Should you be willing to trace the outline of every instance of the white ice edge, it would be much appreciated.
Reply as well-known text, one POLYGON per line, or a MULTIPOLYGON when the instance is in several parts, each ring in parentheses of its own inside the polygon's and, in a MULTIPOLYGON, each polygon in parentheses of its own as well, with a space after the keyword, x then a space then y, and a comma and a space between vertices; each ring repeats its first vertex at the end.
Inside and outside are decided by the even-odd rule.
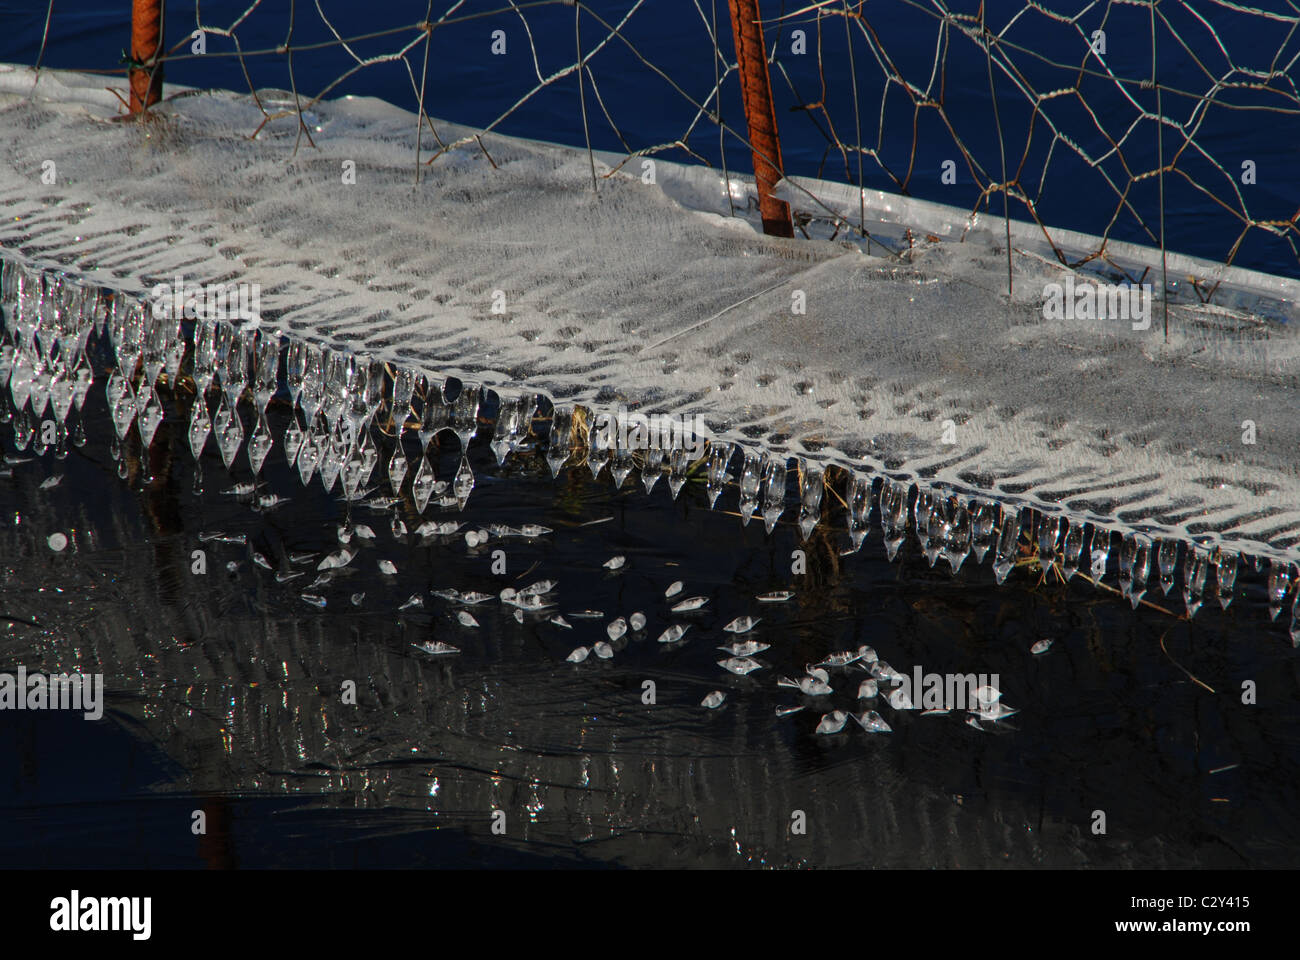
MULTIPOLYGON (((284 331, 511 393, 527 390, 601 411, 612 407, 608 394, 654 410, 704 414, 718 439, 896 477, 925 477, 948 488, 1097 523, 1293 561, 1300 555, 1300 486, 1296 472, 1297 330, 1248 325, 1246 336, 1225 311, 1173 311, 1176 337, 1167 345, 1094 320, 1057 328, 1021 301, 1005 304, 998 262, 971 242, 928 251, 908 267, 824 241, 777 241, 755 235, 750 221, 730 216, 717 172, 656 159, 658 189, 641 184, 637 165, 591 192, 587 151, 491 135, 492 168, 473 144, 426 168, 424 194, 411 195, 414 116, 380 101, 348 98, 313 108, 324 129, 289 172, 293 123, 271 124, 258 142, 240 138, 261 119, 246 97, 218 92, 169 101, 160 111, 176 144, 169 151, 137 125, 87 122, 85 114, 121 112, 101 78, 44 70, 38 84, 22 68, 0 71, 0 112, 23 121, 0 125, 9 161, 0 167, 0 246, 106 287, 142 297, 146 277, 237 278, 263 283, 263 299, 284 331), (319 191, 302 172, 354 156, 370 178, 365 191, 319 191), (1196 435, 1235 433, 1244 413, 1256 413, 1268 442, 1263 449, 1187 450, 1196 435), (1118 375, 1086 405, 1060 391, 1113 361, 1118 375), (491 318, 483 294, 522 275, 507 322, 491 318), (793 287, 811 290, 821 315, 793 323, 781 303, 793 287), (31 162, 45 155, 76 173, 51 187, 40 186, 31 162), (1208 398, 1232 403, 1218 423, 1206 406, 1189 416, 1188 394, 1198 380, 1208 398), (957 448, 939 446, 929 436, 951 412, 962 420, 957 448), (732 307, 776 278, 784 288, 750 306, 732 307), (147 159, 149 176, 136 184, 119 172, 147 159), (410 307, 444 296, 432 313, 410 307), (234 219, 222 211, 223 197, 235 197, 234 219), (968 344, 949 316, 971 327, 968 344), (1040 411, 1031 402, 1036 388, 1048 401, 1040 411), (999 477, 991 488, 965 475, 999 477), (593 345, 575 357, 575 340, 593 345)), ((889 216, 952 217, 952 208, 877 198, 889 216)), ((824 202, 856 220, 857 189, 817 184, 824 202)), ((1294 298, 1294 281, 1241 272, 1232 282, 1294 298)), ((1028 260, 1016 266, 1025 290, 1060 271, 1028 260)), ((598 175, 626 159, 598 153, 598 175)), ((464 129, 437 121, 447 140, 464 129)), ((751 189, 733 176, 733 198, 751 189)))
MULTIPOLYGON (((890 224, 917 232, 924 231, 946 239, 959 239, 970 231, 985 230, 1004 237, 1005 218, 873 189, 859 190, 851 185, 794 176, 779 181, 773 194, 791 204, 792 209, 816 216, 833 215, 855 224, 864 212, 869 224, 890 224)), ((1169 250, 1165 254, 1163 266, 1168 272, 1171 289, 1193 278, 1203 286, 1221 284, 1278 301, 1278 305, 1292 313, 1300 300, 1300 280, 1210 261, 1169 250)), ((1049 225, 1045 230, 1057 247, 1068 256, 1080 259, 1104 248, 1110 260, 1124 267, 1151 271, 1149 278, 1158 283, 1163 260, 1159 249, 1049 225)), ((1055 254, 1038 224, 1010 217, 1009 227, 1012 244, 1055 259, 1055 254)))

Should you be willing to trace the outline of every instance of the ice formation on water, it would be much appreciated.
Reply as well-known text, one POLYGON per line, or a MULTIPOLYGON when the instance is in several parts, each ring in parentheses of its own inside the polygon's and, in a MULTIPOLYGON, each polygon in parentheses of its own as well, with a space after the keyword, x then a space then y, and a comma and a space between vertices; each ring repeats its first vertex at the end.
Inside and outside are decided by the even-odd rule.
POLYGON ((1032 291, 1060 271, 1028 257, 1017 264, 1018 294, 1008 302, 985 249, 975 242, 926 249, 902 264, 824 239, 786 243, 755 235, 744 220, 718 217, 707 171, 660 163, 659 189, 617 175, 584 189, 586 155, 555 146, 494 139, 495 170, 471 150, 445 156, 414 194, 409 182, 408 115, 381 103, 348 99, 319 105, 317 151, 291 157, 275 123, 263 142, 231 137, 254 108, 241 96, 213 93, 168 102, 156 127, 91 123, 83 113, 108 113, 95 80, 14 70, 0 74, 6 164, 0 167, 0 291, 6 315, 0 385, 17 447, 43 452, 46 414, 56 423, 56 456, 84 437, 79 412, 94 378, 86 350, 91 335, 106 337, 116 362, 103 384, 119 444, 153 439, 164 417, 159 387, 192 381, 197 395, 186 429, 195 456, 212 443, 227 465, 258 475, 277 445, 300 476, 348 499, 409 496, 419 512, 464 507, 476 480, 465 457, 451 476, 438 476, 427 451, 437 433, 456 434, 463 450, 478 429, 484 402, 496 417, 486 437, 499 461, 540 446, 554 475, 577 455, 621 485, 635 470, 649 493, 662 475, 673 498, 697 468, 715 507, 736 487, 741 521, 794 522, 806 540, 840 501, 850 548, 860 549, 874 517, 891 560, 910 533, 930 565, 990 561, 1001 582, 1031 547, 1066 577, 1114 578, 1132 604, 1178 592, 1193 615, 1211 592, 1229 605, 1241 555, 1268 566, 1269 610, 1300 625, 1294 570, 1300 536, 1299 424, 1292 415, 1299 351, 1296 324, 1258 324, 1221 310, 1172 307, 1170 342, 1101 321, 1046 321, 1032 291), (260 321, 158 318, 150 308, 153 283, 177 277, 262 284, 260 321), (706 417, 708 445, 638 451, 590 427, 617 403, 706 417), (287 391, 295 414, 282 436, 272 436, 265 411, 278 389, 287 391), (338 158, 353 158, 370 179, 362 192, 337 187, 338 158), (791 317, 779 301, 795 288, 808 293, 809 317, 791 317), (1244 419, 1256 420, 1268 443, 1236 443, 1244 419), (53 185, 35 187, 41 157, 65 172, 53 185), (777 282, 785 288, 768 301, 747 299, 777 282), (944 421, 953 421, 957 444, 939 440, 944 421), (506 286, 506 313, 486 306, 506 286))
MULTIPOLYGON (((185 322, 157 317, 143 302, 9 259, 0 264, 0 303, 5 333, 0 349, 0 417, 12 426, 15 447, 45 453, 47 416, 54 427, 54 456, 66 456, 69 444, 86 442, 80 411, 95 378, 89 355, 93 335, 111 347, 115 365, 102 384, 116 435, 115 456, 133 434, 147 446, 157 434, 165 409, 159 386, 173 391, 190 379, 196 392, 186 432, 196 462, 211 441, 229 469, 240 455, 255 478, 276 445, 305 485, 315 480, 353 504, 383 487, 398 497, 407 492, 420 513, 439 507, 464 508, 474 481, 463 451, 455 491, 438 502, 428 446, 440 430, 454 433, 466 445, 477 429, 483 391, 478 384, 463 384, 450 402, 447 385, 428 375, 289 337, 263 324, 203 319, 185 322), (273 437, 265 411, 282 388, 295 408, 283 435, 273 437), (409 433, 418 439, 412 464, 409 446, 397 439, 409 433)), ((845 523, 853 550, 861 547, 873 516, 880 523, 891 560, 909 530, 931 566, 943 560, 955 574, 973 552, 978 563, 992 550, 994 572, 1000 583, 1033 546, 1043 566, 1056 565, 1067 579, 1087 565, 1096 581, 1108 574, 1112 539, 1119 537, 1118 587, 1135 608, 1158 581, 1162 594, 1170 593, 1181 571, 1183 606, 1193 617, 1204 602, 1211 579, 1221 607, 1230 604, 1240 558, 1235 551, 1106 527, 907 480, 852 471, 844 482, 845 523)), ((500 463, 546 433, 546 458, 555 474, 578 452, 572 426, 577 407, 552 407, 550 431, 535 427, 538 397, 499 398, 491 443, 500 463)), ((787 464, 769 452, 742 451, 743 473, 736 484, 741 503, 762 501, 769 531, 787 511, 787 464)), ((787 512, 806 540, 820 522, 827 479, 822 466, 800 457, 795 463, 798 507, 787 512)), ((1300 646, 1300 603, 1291 562, 1268 559, 1268 601, 1274 620, 1289 604, 1293 642, 1300 646)), ((727 468, 738 445, 723 441, 706 446, 706 490, 714 507, 728 484, 727 468)), ((357 555, 346 542, 375 536, 369 525, 355 524, 340 529, 341 548, 320 561, 319 570, 343 568, 357 555)), ((503 601, 540 610, 551 581, 542 581, 503 601)), ((419 536, 454 536, 461 524, 429 520, 414 531, 419 536)), ((676 601, 673 612, 689 612, 705 606, 707 597, 676 601)), ((725 628, 737 634, 751 629, 759 620, 745 615, 725 628)), ((628 629, 621 617, 608 627, 615 640, 628 629)), ((626 558, 617 555, 603 564, 613 572, 623 567, 626 558)), ((672 628, 660 642, 677 640, 684 628, 672 628)), ((768 603, 788 599, 790 593, 759 596, 768 603)), ((665 593, 671 599, 683 592, 676 582, 665 593)), ((382 573, 396 573, 390 561, 379 561, 382 573)), ((477 625, 463 610, 457 617, 466 626, 477 625)))

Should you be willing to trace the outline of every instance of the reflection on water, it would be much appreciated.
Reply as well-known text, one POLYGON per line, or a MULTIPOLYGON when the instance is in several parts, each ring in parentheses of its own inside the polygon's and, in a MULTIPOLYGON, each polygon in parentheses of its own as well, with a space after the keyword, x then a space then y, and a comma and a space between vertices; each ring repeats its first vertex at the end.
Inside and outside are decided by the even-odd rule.
MULTIPOLYGON (((0 670, 104 673, 110 707, 99 725, 57 714, 4 713, 0 729, 18 762, 4 795, 3 857, 12 864, 582 864, 967 866, 1010 865, 1294 865, 1299 715, 1293 649, 1265 611, 1278 603, 1278 573, 1234 562, 1232 604, 1208 603, 1191 622, 1051 574, 1040 585, 1030 550, 1085 572, 1109 546, 1046 519, 858 477, 823 487, 814 467, 786 468, 752 454, 657 464, 681 490, 645 489, 636 470, 618 490, 584 466, 583 412, 560 411, 573 459, 557 462, 546 405, 506 404, 462 384, 423 384, 302 347, 264 352, 215 327, 179 355, 106 308, 104 338, 54 319, 58 350, 41 325, 9 331, 45 368, 29 378, 53 405, 14 400, 4 438, 10 476, 0 488, 4 602, 0 670), (829 664, 817 696, 777 683, 863 644, 896 670, 995 674, 1014 717, 971 725, 965 711, 930 716, 889 706, 886 677, 877 698, 858 700, 867 668, 829 664), (878 711, 892 732, 816 734, 824 713, 878 711), (380 425, 410 404, 398 501, 387 498, 395 447, 380 425), (720 646, 753 639, 758 670, 728 673, 720 646), (500 602, 499 593, 554 579, 540 610, 500 602), (51 410, 64 427, 47 439, 33 408, 51 410), (491 597, 472 606, 446 599, 449 590, 491 597), (690 626, 678 643, 655 642, 673 624, 690 626), (762 620, 746 633, 723 630, 744 616, 762 620), (93 389, 61 393, 94 368, 93 389), (206 812, 207 834, 191 834, 194 809, 206 812), (708 600, 694 611, 670 609, 691 596, 708 600), (460 650, 439 656, 418 648, 433 642, 460 650), (1246 680, 1256 684, 1257 704, 1241 703, 1246 680), (717 710, 700 705, 713 690, 726 695, 717 710), (1106 836, 1092 834, 1097 810, 1106 813, 1106 836), (572 650, 610 646, 572 664, 572 650)), ((1171 606, 1158 545, 1119 538, 1103 574, 1123 592, 1171 606)), ((1208 560, 1192 550, 1181 584, 1202 591, 1208 560)), ((634 458, 613 449, 608 470, 634 458)))

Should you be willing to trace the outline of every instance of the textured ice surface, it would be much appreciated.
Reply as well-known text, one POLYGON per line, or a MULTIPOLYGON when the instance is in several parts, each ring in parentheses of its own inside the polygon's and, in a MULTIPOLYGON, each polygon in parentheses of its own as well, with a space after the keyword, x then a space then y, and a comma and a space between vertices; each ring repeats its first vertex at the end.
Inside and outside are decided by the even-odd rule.
MULTIPOLYGON (((1016 297, 1006 298, 1005 254, 996 228, 971 233, 964 243, 924 244, 908 260, 870 255, 851 243, 761 237, 750 219, 727 216, 723 185, 708 171, 656 162, 657 184, 644 184, 633 165, 592 187, 586 152, 493 136, 441 156, 414 186, 415 116, 374 99, 323 102, 308 116, 315 145, 298 144, 293 119, 275 120, 250 140, 262 117, 248 96, 190 91, 167 102, 150 125, 113 121, 118 106, 100 78, 45 72, 37 86, 26 68, 0 68, 0 245, 25 258, 137 296, 180 273, 190 282, 258 282, 265 323, 288 333, 516 394, 525 390, 600 409, 625 402, 649 413, 702 414, 713 437, 758 450, 936 482, 1089 520, 1294 560, 1300 540, 1299 418, 1300 325, 1269 323, 1218 308, 1172 307, 1166 344, 1157 305, 1150 330, 1138 332, 1125 321, 1044 320, 1042 284, 1062 279, 1062 269, 1029 252, 1015 254, 1016 297), (807 314, 791 315, 794 291, 807 294, 807 314), (342 183, 344 161, 355 161, 356 184, 342 183), (1246 420, 1256 426, 1257 443, 1242 443, 1246 420), (495 291, 505 294, 505 313, 492 313, 495 291), (55 182, 40 180, 45 161, 54 162, 55 182)), ((465 131, 435 120, 444 142, 465 131)))

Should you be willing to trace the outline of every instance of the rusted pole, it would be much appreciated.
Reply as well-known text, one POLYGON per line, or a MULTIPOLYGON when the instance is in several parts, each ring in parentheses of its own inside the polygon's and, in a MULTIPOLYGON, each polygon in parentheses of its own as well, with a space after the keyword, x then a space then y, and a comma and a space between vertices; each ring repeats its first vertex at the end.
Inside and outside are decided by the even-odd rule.
POLYGON ((783 169, 764 40, 758 9, 758 0, 728 0, 746 119, 753 156, 753 164, 763 226, 765 234, 791 238, 793 231, 789 205, 773 196, 771 191, 783 175, 783 169))
POLYGON ((162 99, 162 64, 155 61, 162 48, 162 0, 133 0, 132 11, 132 28, 130 52, 131 65, 128 72, 130 91, 130 110, 132 115, 138 115, 162 99))

